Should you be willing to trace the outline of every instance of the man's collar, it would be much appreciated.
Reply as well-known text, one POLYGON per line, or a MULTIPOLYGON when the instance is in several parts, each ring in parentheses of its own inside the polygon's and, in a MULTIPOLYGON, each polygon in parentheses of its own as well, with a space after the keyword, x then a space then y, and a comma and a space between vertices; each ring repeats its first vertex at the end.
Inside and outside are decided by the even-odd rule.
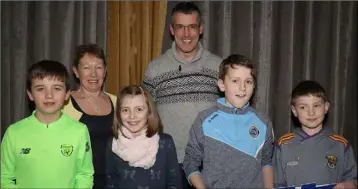
POLYGON ((203 51, 203 46, 200 42, 199 40, 198 45, 197 47, 198 49, 197 53, 193 56, 192 60, 188 62, 184 57, 180 56, 178 52, 177 51, 176 43, 177 42, 173 41, 171 49, 172 49, 172 52, 175 59, 180 62, 184 64, 186 64, 190 63, 195 62, 201 58, 204 50, 203 51))

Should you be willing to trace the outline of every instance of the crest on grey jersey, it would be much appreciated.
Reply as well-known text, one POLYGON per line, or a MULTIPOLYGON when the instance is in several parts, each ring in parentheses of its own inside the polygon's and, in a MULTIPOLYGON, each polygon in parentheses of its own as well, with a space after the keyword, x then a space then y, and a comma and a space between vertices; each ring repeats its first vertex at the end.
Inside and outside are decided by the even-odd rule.
POLYGON ((327 165, 330 169, 334 169, 336 166, 337 161, 337 157, 333 156, 329 156, 331 155, 327 156, 326 157, 327 161, 327 165))

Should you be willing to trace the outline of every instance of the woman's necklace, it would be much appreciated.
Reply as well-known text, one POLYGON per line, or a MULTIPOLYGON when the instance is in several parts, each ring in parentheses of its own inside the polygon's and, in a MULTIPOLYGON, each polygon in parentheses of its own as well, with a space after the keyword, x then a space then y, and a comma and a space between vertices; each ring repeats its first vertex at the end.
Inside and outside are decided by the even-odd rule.
POLYGON ((95 113, 96 112, 98 114, 101 112, 99 106, 98 106, 94 103, 90 101, 87 95, 86 94, 85 98, 87 102, 91 105, 95 113))

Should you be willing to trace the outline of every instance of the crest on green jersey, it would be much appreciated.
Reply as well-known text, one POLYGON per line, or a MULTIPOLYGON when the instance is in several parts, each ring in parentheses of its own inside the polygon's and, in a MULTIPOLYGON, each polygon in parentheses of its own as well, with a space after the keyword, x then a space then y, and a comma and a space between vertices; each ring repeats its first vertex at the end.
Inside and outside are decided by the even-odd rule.
POLYGON ((62 145, 60 146, 62 147, 60 147, 62 155, 66 156, 64 157, 68 157, 72 154, 73 150, 73 146, 72 145, 64 144, 62 145))

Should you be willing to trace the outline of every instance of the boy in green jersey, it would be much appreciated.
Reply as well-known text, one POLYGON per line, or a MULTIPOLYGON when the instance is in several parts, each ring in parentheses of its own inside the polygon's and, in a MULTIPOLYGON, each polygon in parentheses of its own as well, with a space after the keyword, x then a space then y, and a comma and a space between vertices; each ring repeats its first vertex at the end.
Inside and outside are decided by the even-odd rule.
POLYGON ((87 127, 81 123, 73 120, 61 112, 64 101, 69 98, 69 78, 67 70, 65 66, 58 62, 49 60, 44 60, 32 65, 28 72, 27 81, 27 92, 29 99, 35 103, 36 108, 32 115, 9 126, 4 136, 1 147, 1 188, 92 188, 93 182, 93 173, 92 154, 87 127))

